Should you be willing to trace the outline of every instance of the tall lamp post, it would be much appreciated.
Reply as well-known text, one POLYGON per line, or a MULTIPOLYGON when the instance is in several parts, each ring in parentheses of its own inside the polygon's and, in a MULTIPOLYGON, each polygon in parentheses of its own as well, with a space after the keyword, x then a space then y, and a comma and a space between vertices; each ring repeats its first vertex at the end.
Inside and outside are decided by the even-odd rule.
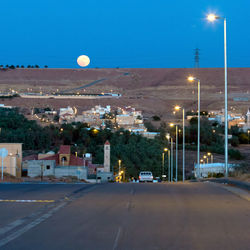
POLYGON ((212 164, 213 162, 213 157, 212 153, 208 152, 207 155, 212 157, 211 158, 210 160, 212 164))
POLYGON ((165 159, 164 155, 165 157, 165 152, 169 151, 168 150, 168 148, 164 148, 164 150, 162 154, 162 181, 164 177, 164 166, 165 160, 164 157, 165 159))
MULTIPOLYGON (((182 172, 183 176, 183 183, 185 180, 185 110, 183 107, 183 170, 182 168, 183 172, 182 170, 183 174, 182 172)), ((181 109, 181 107, 180 106, 176 106, 175 109, 177 111, 181 109)))
POLYGON ((120 178, 121 164, 121 160, 119 158, 118 163, 119 170, 118 171, 119 181, 120 183, 120 178))
POLYGON ((214 14, 211 14, 207 15, 207 20, 211 22, 213 22, 219 19, 223 19, 224 21, 224 69, 225 87, 225 115, 224 113, 225 119, 225 161, 226 179, 228 176, 228 98, 227 75, 227 31, 226 24, 227 26, 226 18, 221 17, 214 14))
MULTIPOLYGON (((171 162, 170 157, 170 153, 171 149, 169 147, 168 152, 168 181, 169 183, 171 179, 170 174, 170 169, 171 167, 170 166, 171 162)), ((170 140, 170 135, 169 132, 166 136, 166 137, 168 141, 169 144, 170 140)))
MULTIPOLYGON (((175 128, 176 126, 176 175, 175 182, 179 181, 178 180, 178 126, 176 123, 175 128)), ((175 124, 171 123, 170 126, 173 127, 174 125, 175 124)))
POLYGON ((188 79, 191 83, 192 82, 196 80, 198 84, 198 128, 197 145, 197 168, 198 172, 197 177, 200 178, 200 79, 197 78, 192 76, 189 76, 188 79))

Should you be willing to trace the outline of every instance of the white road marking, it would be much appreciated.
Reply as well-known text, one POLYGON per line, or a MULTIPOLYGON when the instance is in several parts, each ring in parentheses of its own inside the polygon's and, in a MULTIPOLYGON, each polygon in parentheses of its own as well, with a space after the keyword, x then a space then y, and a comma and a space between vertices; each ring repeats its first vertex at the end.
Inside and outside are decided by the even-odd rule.
POLYGON ((39 224, 44 221, 50 217, 57 211, 61 208, 65 206, 67 203, 68 202, 64 202, 59 205, 35 220, 28 224, 22 228, 11 234, 5 238, 1 240, 0 241, 0 247, 4 246, 5 245, 11 241, 19 237, 23 234, 39 224))
POLYGON ((0 202, 10 202, 25 203, 48 203, 55 202, 55 200, 14 200, 4 199, 0 199, 0 202))
POLYGON ((4 234, 16 227, 17 227, 25 222, 25 219, 19 219, 15 221, 2 228, 0 228, 0 235, 4 234))
MULTIPOLYGON (((23 234, 47 219, 53 215, 57 211, 65 206, 73 200, 77 199, 77 198, 74 193, 72 199, 69 199, 66 195, 60 204, 55 207, 51 209, 46 213, 42 215, 40 214, 43 212, 39 211, 32 214, 32 215, 22 219, 17 220, 0 229, 0 235, 2 235, 15 228, 16 227, 20 226, 25 223, 28 219, 32 219, 36 216, 41 216, 36 219, 32 221, 28 224, 14 232, 9 234, 6 238, 0 239, 0 248, 8 243, 13 240, 19 237, 23 234)), ((54 202, 54 200, 18 200, 20 202, 30 202, 34 201, 39 202, 54 202)), ((98 187, 94 186, 85 190, 80 190, 80 194, 81 193, 85 194, 98 187)), ((9 201, 13 202, 18 201, 16 200, 0 200, 0 201, 4 202, 5 201, 9 201)), ((48 206, 53 206, 52 204, 48 206)))
POLYGON ((121 233, 122 229, 123 228, 119 227, 117 232, 113 247, 113 250, 117 249, 119 240, 121 233))

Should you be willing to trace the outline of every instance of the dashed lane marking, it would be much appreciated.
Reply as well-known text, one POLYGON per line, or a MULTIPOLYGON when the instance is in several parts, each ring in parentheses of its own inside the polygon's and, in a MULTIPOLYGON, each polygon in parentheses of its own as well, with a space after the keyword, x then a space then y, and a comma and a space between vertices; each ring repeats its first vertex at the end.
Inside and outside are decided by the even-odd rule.
POLYGON ((10 202, 25 203, 51 203, 56 201, 54 200, 12 200, 4 199, 0 199, 0 202, 10 202))
POLYGON ((122 229, 123 228, 119 227, 117 232, 113 246, 113 250, 116 250, 118 246, 118 244, 120 237, 122 229))

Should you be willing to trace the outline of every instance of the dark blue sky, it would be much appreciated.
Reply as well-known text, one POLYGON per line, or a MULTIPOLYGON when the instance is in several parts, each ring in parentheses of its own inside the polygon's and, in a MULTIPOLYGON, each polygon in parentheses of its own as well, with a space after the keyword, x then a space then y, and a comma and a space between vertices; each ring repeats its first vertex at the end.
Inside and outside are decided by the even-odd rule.
POLYGON ((11 1, 2 1, 0 11, 1 30, 0 43, 0 64, 9 64, 20 65, 37 64, 41 66, 47 65, 51 68, 73 68, 78 67, 76 61, 77 57, 82 54, 89 55, 91 62, 90 67, 102 67, 106 68, 121 67, 134 68, 155 67, 186 68, 194 66, 194 50, 197 46, 200 50, 200 67, 223 67, 223 20, 218 21, 214 24, 208 23, 204 18, 209 11, 213 11, 222 16, 227 16, 228 36, 228 67, 250 67, 250 52, 249 48, 250 42, 250 0, 244 0, 156 0, 35 0, 13 0, 11 1))

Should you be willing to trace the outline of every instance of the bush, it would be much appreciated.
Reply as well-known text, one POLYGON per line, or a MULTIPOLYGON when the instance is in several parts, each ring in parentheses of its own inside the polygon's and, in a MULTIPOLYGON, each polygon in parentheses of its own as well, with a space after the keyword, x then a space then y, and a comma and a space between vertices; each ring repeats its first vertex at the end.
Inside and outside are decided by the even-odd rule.
POLYGON ((228 153, 231 159, 239 160, 243 159, 243 157, 239 150, 231 149, 229 149, 228 153))
POLYGON ((231 144, 233 147, 237 147, 239 144, 239 140, 238 136, 233 136, 231 140, 231 144))
POLYGON ((159 116, 155 115, 151 118, 155 121, 160 121, 161 119, 159 116))

